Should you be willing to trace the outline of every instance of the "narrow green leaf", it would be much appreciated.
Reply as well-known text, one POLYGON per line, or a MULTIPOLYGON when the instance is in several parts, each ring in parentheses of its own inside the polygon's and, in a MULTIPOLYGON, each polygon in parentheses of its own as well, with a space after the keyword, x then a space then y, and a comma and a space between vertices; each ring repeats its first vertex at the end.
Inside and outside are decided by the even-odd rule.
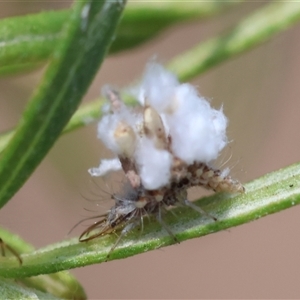
MULTIPOLYGON (((239 24, 225 36, 218 37, 201 44, 174 58, 167 66, 179 77, 181 81, 186 81, 193 78, 215 66, 219 63, 247 51, 286 29, 294 23, 300 20, 300 6, 290 2, 282 2, 280 3, 273 3, 264 7, 257 12, 251 15, 244 21, 239 24)), ((64 131, 67 132, 77 129, 99 119, 101 115, 99 108, 103 103, 103 98, 84 106, 78 110, 68 124, 64 131)), ((4 134, 0 135, 0 153, 4 149, 14 132, 9 132, 4 134)), ((124 98, 127 105, 132 99, 128 98, 124 98)))
MULTIPOLYGON (((47 11, 36 14, 9 18, 0 21, 0 75, 5 75, 12 74, 18 71, 24 71, 36 67, 50 56, 62 38, 61 33, 63 25, 70 15, 70 10, 61 10, 59 11, 47 11)), ((110 52, 112 53, 131 48, 142 43, 155 35, 167 26, 176 22, 198 18, 207 17, 217 13, 227 6, 232 5, 230 2, 184 2, 143 2, 132 2, 124 12, 124 17, 118 29, 116 38, 113 43, 110 52)))
POLYGON ((127 7, 124 14, 124 18, 118 28, 116 41, 112 45, 111 49, 112 53, 131 48, 140 44, 148 40, 156 35, 168 26, 177 22, 188 20, 204 18, 212 16, 221 11, 226 7, 236 4, 243 1, 228 2, 214 1, 158 1, 160 2, 131 1, 127 7))
MULTIPOLYGON (((100 98, 95 101, 88 104, 83 105, 81 108, 76 111, 64 129, 62 133, 67 133, 82 127, 99 120, 102 115, 102 108, 103 104, 107 102, 104 98, 100 98)), ((14 135, 15 130, 11 130, 4 133, 0 134, 0 155, 14 135)), ((125 94, 123 98, 127 105, 132 105, 132 106, 136 104, 136 100, 131 97, 125 94)))
MULTIPOLYGON (((83 288, 73 275, 68 272, 64 271, 47 275, 42 275, 19 279, 17 280, 25 286, 56 296, 55 297, 66 299, 72 299, 81 300, 86 299, 86 295, 83 288)), ((0 227, 0 236, 3 240, 7 244, 20 254, 28 253, 34 251, 34 247, 23 240, 18 236, 0 227)), ((15 266, 19 266, 18 260, 10 253, 4 253, 7 255, 4 257, 0 257, 0 265, 4 261, 9 260, 10 264, 15 266)), ((1 286, 0 289, 0 295, 2 295, 1 292, 1 286)))
POLYGON ((55 48, 61 38, 62 25, 64 24, 70 15, 70 11, 60 11, 59 13, 54 11, 50 11, 38 14, 7 18, 0 21, 0 70, 5 67, 28 63, 38 62, 43 61, 48 58, 55 48))
POLYGON ((11 130, 1 134, 0 137, 0 153, 4 150, 7 145, 12 138, 15 132, 15 130, 11 130))
POLYGON ((40 300, 38 299, 45 300, 56 300, 60 299, 52 295, 47 293, 43 293, 39 291, 37 291, 33 289, 26 288, 12 281, 3 279, 0 279, 0 291, 1 299, 26 300, 40 300))
MULTIPOLYGON (((232 195, 218 194, 198 200, 196 204, 200 206, 213 216, 218 217, 216 221, 201 215, 189 208, 177 208, 173 210, 174 214, 169 212, 164 219, 170 229, 176 236, 179 241, 195 238, 255 220, 262 217, 291 207, 300 203, 300 163, 291 166, 266 175, 246 185, 246 193, 242 195, 232 195)), ((116 235, 109 235, 84 243, 78 243, 78 238, 56 244, 23 256, 24 263, 21 267, 13 265, 6 261, 0 264, 0 276, 16 278, 47 273, 104 262, 109 251, 116 241, 116 235)), ((173 244, 174 240, 154 221, 152 223, 146 222, 142 236, 137 229, 126 236, 112 254, 110 259, 120 259, 173 244)))
POLYGON ((288 28, 300 20, 300 7, 299 3, 291 1, 284 1, 282 2, 274 2, 258 10, 256 13, 252 14, 238 24, 234 29, 220 37, 214 38, 198 45, 185 53, 177 57, 169 63, 169 69, 178 74, 180 80, 185 81, 195 77, 220 63, 245 52, 266 41, 278 33, 288 28))
POLYGON ((82 98, 106 54, 125 3, 121 0, 112 0, 100 1, 80 0, 74 6, 74 11, 71 15, 70 20, 63 34, 63 41, 55 53, 42 82, 27 106, 15 135, 1 156, 0 167, 0 208, 4 205, 25 182, 52 146, 78 106, 82 98))
POLYGON ((6 229, 0 227, 0 237, 9 245, 17 252, 21 254, 21 253, 25 253, 34 251, 34 247, 31 245, 27 243, 17 235, 13 234, 7 230, 4 230, 6 229))
POLYGON ((24 278, 18 280, 25 286, 42 292, 47 293, 59 298, 64 299, 70 299, 83 300, 87 299, 87 297, 84 290, 80 284, 70 273, 66 271, 45 275, 42 275, 24 278))
MULTIPOLYGON (((81 107, 81 109, 77 110, 65 128, 64 127, 63 133, 66 133, 82 127, 87 125, 96 121, 101 117, 102 111, 101 109, 106 100, 102 99, 101 99, 97 101, 92 102, 94 103, 87 104, 81 107)), ((0 155, 14 135, 15 131, 16 130, 13 130, 0 134, 0 155)))
POLYGON ((31 71, 40 67, 44 64, 40 61, 41 62, 32 62, 8 65, 9 66, 4 66, 0 67, 0 76, 4 77, 5 76, 13 75, 19 73, 23 73, 31 71))

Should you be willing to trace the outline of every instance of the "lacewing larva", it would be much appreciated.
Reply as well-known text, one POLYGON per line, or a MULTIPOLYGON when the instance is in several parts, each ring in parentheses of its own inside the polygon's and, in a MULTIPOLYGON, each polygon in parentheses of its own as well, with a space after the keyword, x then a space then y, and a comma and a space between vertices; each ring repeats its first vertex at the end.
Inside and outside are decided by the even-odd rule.
POLYGON ((205 99, 197 94, 195 88, 188 84, 180 84, 174 75, 158 64, 152 62, 147 68, 145 76, 137 94, 140 104, 139 108, 131 108, 127 107, 116 90, 110 87, 104 88, 104 94, 110 104, 98 125, 98 136, 104 143, 117 157, 111 160, 102 160, 99 167, 88 170, 92 176, 102 176, 111 171, 122 169, 127 179, 129 188, 119 195, 111 195, 115 205, 105 214, 100 215, 98 220, 81 233, 79 241, 86 242, 113 232, 121 232, 110 251, 108 257, 124 236, 136 226, 143 228, 144 218, 148 216, 154 216, 164 229, 177 241, 176 237, 162 219, 163 211, 177 205, 185 205, 216 220, 215 218, 187 199, 187 190, 191 187, 200 186, 216 192, 243 193, 245 190, 242 184, 228 175, 228 170, 222 170, 212 167, 211 162, 215 160, 227 143, 226 131, 227 121, 222 109, 218 110, 213 109, 205 99))

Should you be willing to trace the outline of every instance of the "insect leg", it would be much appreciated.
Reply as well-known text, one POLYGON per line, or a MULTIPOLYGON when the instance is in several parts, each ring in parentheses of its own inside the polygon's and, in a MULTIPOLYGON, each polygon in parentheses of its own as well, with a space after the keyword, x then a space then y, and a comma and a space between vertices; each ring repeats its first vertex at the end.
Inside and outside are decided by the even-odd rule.
POLYGON ((136 226, 136 223, 130 223, 126 225, 121 232, 121 233, 118 237, 115 243, 112 247, 107 255, 106 260, 106 262, 109 258, 111 254, 117 246, 123 237, 136 226))
POLYGON ((1 237, 0 240, 0 244, 1 252, 2 256, 5 256, 5 249, 6 249, 14 255, 18 260, 20 265, 22 265, 22 261, 23 262, 19 254, 10 246, 3 241, 1 237))
POLYGON ((184 202, 185 205, 193 209, 201 214, 205 215, 210 218, 214 220, 215 221, 217 221, 217 218, 209 214, 204 210, 200 207, 191 202, 187 199, 185 199, 184 202))
POLYGON ((176 237, 167 225, 162 219, 161 212, 161 207, 159 207, 158 213, 156 217, 157 220, 160 224, 168 233, 173 239, 176 243, 180 243, 176 237))

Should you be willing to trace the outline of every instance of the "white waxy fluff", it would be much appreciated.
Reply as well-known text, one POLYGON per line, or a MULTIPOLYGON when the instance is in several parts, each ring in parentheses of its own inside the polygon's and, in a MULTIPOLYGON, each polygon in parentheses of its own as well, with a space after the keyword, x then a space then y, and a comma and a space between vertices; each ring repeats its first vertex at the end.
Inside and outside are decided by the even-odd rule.
POLYGON ((227 124, 227 120, 222 110, 216 110, 211 107, 209 102, 204 98, 198 95, 197 91, 191 84, 180 84, 172 73, 166 70, 160 65, 156 63, 152 63, 147 66, 145 74, 140 87, 140 91, 143 91, 147 103, 155 108, 160 114, 168 133, 171 137, 172 141, 172 149, 174 154, 190 165, 195 161, 207 163, 217 158, 220 152, 227 143, 226 130, 227 124))
MULTIPOLYGON (((134 89, 133 93, 142 106, 140 110, 135 112, 122 104, 119 109, 105 110, 106 114, 98 124, 98 136, 110 150, 120 157, 129 157, 136 167, 142 183, 146 189, 151 190, 160 188, 169 184, 172 165, 176 156, 189 166, 195 162, 209 163, 217 158, 220 152, 227 144, 226 130, 227 120, 222 110, 213 109, 208 101, 198 94, 197 90, 191 84, 180 84, 175 75, 165 69, 159 64, 152 62, 147 65, 145 73, 139 86, 134 89), (158 113, 163 124, 162 130, 165 134, 165 144, 155 142, 155 134, 147 133, 146 129, 150 130, 155 124, 147 124, 148 120, 143 120, 145 107, 151 107, 158 113), (117 130, 125 128, 124 132, 117 130)), ((103 172, 100 165, 95 173, 99 174, 103 172)), ((148 118, 154 122, 157 118, 148 118)))
POLYGON ((222 111, 218 111, 210 107, 210 104, 203 97, 199 97, 194 87, 188 84, 182 84, 175 89, 173 101, 176 102, 176 110, 170 114, 166 114, 168 125, 170 129, 170 135, 172 138, 172 149, 175 155, 187 163, 190 164, 195 161, 207 163, 217 158, 219 153, 224 147, 227 141, 226 134, 226 129, 227 121, 222 111))
POLYGON ((159 188, 168 184, 169 180, 172 161, 172 156, 169 152, 165 150, 157 149, 154 145, 153 141, 147 138, 148 137, 143 137, 140 142, 139 146, 137 148, 135 158, 143 186, 147 189, 152 190, 159 188))
POLYGON ((161 112, 168 109, 168 108, 172 103, 172 98, 174 90, 179 83, 175 75, 168 71, 163 68, 160 64, 154 63, 148 63, 140 86, 138 89, 138 99, 142 105, 149 104, 153 107, 159 112, 161 112))
POLYGON ((102 159, 100 163, 99 167, 95 168, 91 168, 87 171, 89 172, 91 176, 103 176, 111 172, 121 170, 121 164, 118 158, 113 158, 115 159, 102 159))
POLYGON ((122 155, 122 148, 118 142, 115 138, 116 129, 117 130, 121 123, 128 124, 134 130, 136 130, 135 126, 140 122, 141 118, 137 115, 133 113, 126 107, 122 107, 119 112, 111 113, 106 109, 106 115, 103 116, 101 120, 98 124, 98 138, 102 140, 106 147, 118 155, 122 155))

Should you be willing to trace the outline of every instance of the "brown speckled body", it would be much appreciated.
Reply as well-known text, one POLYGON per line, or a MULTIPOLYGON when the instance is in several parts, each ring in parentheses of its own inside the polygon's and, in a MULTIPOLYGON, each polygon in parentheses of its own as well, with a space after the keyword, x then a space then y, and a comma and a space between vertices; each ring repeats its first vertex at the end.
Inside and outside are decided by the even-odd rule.
MULTIPOLYGON (((214 169, 203 163, 195 163, 188 166, 177 159, 171 175, 171 179, 169 185, 156 190, 147 190, 141 185, 138 187, 132 185, 130 191, 123 195, 113 195, 112 197, 115 201, 115 205, 110 209, 106 215, 100 216, 100 220, 96 222, 85 230, 81 235, 79 239, 81 242, 88 241, 100 236, 121 230, 121 233, 115 244, 110 251, 108 255, 113 251, 120 241, 123 236, 134 227, 138 225, 143 227, 143 218, 146 216, 155 215, 157 219, 160 223, 175 240, 177 239, 163 221, 161 217, 162 210, 179 204, 188 205, 195 209, 195 205, 190 203, 187 199, 187 189, 194 186, 201 186, 207 189, 217 192, 240 193, 244 193, 245 189, 239 181, 232 179, 229 175, 225 175, 221 170, 214 169), (93 232, 95 229, 98 229, 98 232, 93 232)), ((203 212, 200 207, 197 211, 203 212)), ((213 220, 217 219, 209 215, 213 220)))

